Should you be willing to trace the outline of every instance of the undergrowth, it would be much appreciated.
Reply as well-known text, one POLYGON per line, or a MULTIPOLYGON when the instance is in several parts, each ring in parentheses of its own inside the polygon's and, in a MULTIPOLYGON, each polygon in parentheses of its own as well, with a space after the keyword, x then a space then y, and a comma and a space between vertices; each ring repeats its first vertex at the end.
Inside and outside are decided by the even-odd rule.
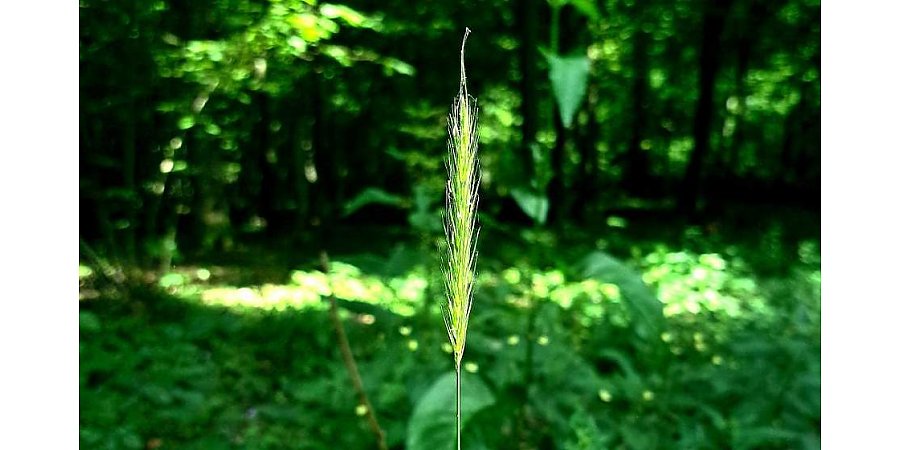
MULTIPOLYGON (((597 449, 818 448, 820 432, 820 275, 817 239, 777 240, 766 230, 753 240, 735 241, 686 230, 679 238, 664 242, 636 240, 614 230, 574 246, 528 230, 515 243, 492 234, 489 244, 519 250, 483 253, 478 285, 478 312, 471 317, 463 376, 462 424, 467 448, 517 449, 526 448, 597 449), (780 248, 781 264, 776 268, 764 243, 780 248)), ((304 449, 365 448, 372 442, 335 346, 323 302, 324 286, 333 286, 361 372, 391 448, 450 448, 453 434, 421 439, 449 427, 452 434, 454 383, 443 378, 453 351, 442 329, 439 309, 432 299, 441 296, 441 279, 434 256, 405 244, 385 255, 357 254, 334 255, 334 269, 326 276, 311 262, 278 281, 255 284, 231 276, 229 266, 185 266, 165 276, 146 274, 156 288, 133 288, 127 300, 99 289, 96 269, 82 267, 81 333, 80 350, 81 445, 85 448, 304 449)))

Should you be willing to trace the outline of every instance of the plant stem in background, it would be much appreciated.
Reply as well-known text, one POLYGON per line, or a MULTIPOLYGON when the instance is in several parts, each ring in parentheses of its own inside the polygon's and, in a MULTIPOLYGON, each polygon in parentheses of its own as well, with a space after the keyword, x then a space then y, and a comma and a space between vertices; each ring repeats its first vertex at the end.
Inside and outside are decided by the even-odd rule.
POLYGON ((478 137, 477 128, 477 106, 475 97, 468 96, 464 62, 464 46, 470 30, 466 28, 460 52, 460 83, 458 95, 454 100, 449 118, 448 130, 450 135, 448 143, 449 157, 447 163, 448 177, 444 218, 445 232, 449 248, 444 272, 447 295, 447 305, 442 307, 445 324, 453 351, 456 376, 456 415, 457 449, 461 449, 461 410, 460 369, 465 346, 468 323, 472 304, 477 252, 475 248, 478 236, 475 224, 478 199, 479 173, 477 154, 478 137))
MULTIPOLYGON (((333 295, 328 295, 330 306, 329 315, 337 336, 339 346, 344 364, 358 397, 359 402, 365 409, 365 415, 369 425, 376 437, 379 450, 387 450, 385 435, 377 420, 374 409, 364 389, 360 375, 349 345, 344 329, 339 317, 336 302, 333 295)), ((327 277, 330 270, 329 260, 326 251, 320 252, 320 264, 323 271, 327 277)))

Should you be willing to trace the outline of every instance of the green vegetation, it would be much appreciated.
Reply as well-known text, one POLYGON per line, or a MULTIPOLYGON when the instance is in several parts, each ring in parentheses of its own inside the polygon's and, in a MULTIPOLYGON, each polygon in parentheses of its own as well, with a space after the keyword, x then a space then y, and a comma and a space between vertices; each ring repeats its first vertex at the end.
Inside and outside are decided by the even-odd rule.
POLYGON ((118 2, 81 0, 80 10, 80 367, 80 444, 87 449, 298 449, 375 448, 383 436, 387 449, 450 450, 463 434, 466 449, 811 449, 820 448, 820 85, 818 0, 649 0, 454 2, 255 0, 118 2), (458 86, 455 50, 467 25, 476 33, 464 55, 470 72, 447 122, 447 98, 458 86), (478 140, 463 130, 475 131, 475 107, 467 91, 478 92, 478 140), (446 130, 454 153, 447 164, 446 130), (473 270, 478 223, 478 272, 473 270))
MULTIPOLYGON (((549 234, 523 232, 523 237, 498 239, 499 230, 487 229, 478 284, 478 312, 472 315, 463 374, 462 424, 467 448, 513 448, 551 445, 556 448, 818 448, 819 431, 819 264, 816 238, 770 241, 782 254, 775 267, 766 244, 772 232, 713 240, 689 227, 670 240, 644 240, 629 228, 607 228, 602 242, 558 241, 549 234), (662 301, 642 296, 641 278, 650 283, 662 301), (516 248, 514 265, 500 257, 497 248, 516 248), (617 253, 627 248, 623 263, 598 248, 617 253), (561 243, 580 259, 556 251, 561 243)), ((453 448, 454 373, 446 371, 454 350, 446 341, 438 302, 441 292, 435 256, 400 246, 383 258, 361 253, 337 257, 328 276, 313 267, 240 280, 243 264, 184 267, 157 280, 160 290, 137 289, 129 300, 101 299, 81 301, 81 402, 82 444, 89 448, 142 448, 156 439, 177 448, 371 448, 373 442, 336 349, 323 296, 335 293, 366 385, 391 448, 453 448)), ((97 287, 98 274, 82 270, 83 294, 97 287)))

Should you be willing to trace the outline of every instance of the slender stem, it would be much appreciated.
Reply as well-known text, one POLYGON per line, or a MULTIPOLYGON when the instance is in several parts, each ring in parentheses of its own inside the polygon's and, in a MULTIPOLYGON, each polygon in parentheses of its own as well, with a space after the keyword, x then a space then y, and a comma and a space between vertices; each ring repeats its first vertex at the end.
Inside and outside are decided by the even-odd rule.
MULTIPOLYGON (((365 407, 365 415, 375 437, 377 441, 378 450, 388 450, 385 434, 377 420, 374 409, 369 399, 363 386, 361 377, 350 347, 345 331, 339 317, 336 302, 333 295, 328 296, 330 306, 329 311, 329 315, 336 334, 339 347, 343 361, 354 388, 357 394, 359 403, 365 407)), ((327 253, 323 250, 320 254, 320 263, 325 274, 329 273, 330 266, 327 253)))
POLYGON ((459 364, 456 367, 456 421, 457 443, 457 450, 461 450, 461 391, 460 376, 461 374, 459 364))
POLYGON ((550 38, 550 49, 553 54, 559 54, 559 36, 560 14, 561 6, 551 6, 550 38))

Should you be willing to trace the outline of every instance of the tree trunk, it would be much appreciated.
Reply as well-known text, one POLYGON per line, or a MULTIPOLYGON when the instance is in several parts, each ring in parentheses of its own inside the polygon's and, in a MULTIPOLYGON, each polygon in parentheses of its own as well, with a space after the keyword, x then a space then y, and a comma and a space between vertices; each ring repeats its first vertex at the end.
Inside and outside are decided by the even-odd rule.
POLYGON ((565 171, 565 151, 568 131, 563 125, 558 106, 554 106, 553 115, 554 126, 556 133, 556 137, 555 144, 551 152, 551 169, 553 173, 552 177, 549 182, 548 189, 549 206, 548 217, 549 223, 558 224, 568 215, 566 199, 565 171))
POLYGON ((589 82, 587 97, 587 104, 588 120, 585 129, 578 142, 580 161, 574 185, 575 189, 575 199, 573 203, 573 217, 581 223, 587 218, 586 211, 597 198, 597 166, 596 162, 597 156, 596 143, 599 139, 599 126, 594 115, 599 103, 599 88, 594 81, 595 77, 592 76, 589 82))
POLYGON ((531 179, 535 176, 531 148, 536 142, 536 135, 538 127, 537 60, 538 8, 538 0, 518 0, 517 17, 521 42, 519 49, 519 58, 522 74, 520 86, 522 101, 522 147, 520 151, 520 158, 524 172, 523 179, 531 179))
POLYGON ((625 161, 623 185, 629 192, 640 195, 647 194, 647 180, 649 172, 649 158, 647 150, 643 149, 641 145, 644 135, 647 110, 646 106, 648 67, 647 45, 649 38, 648 34, 641 30, 640 10, 638 12, 637 29, 634 35, 634 45, 632 59, 634 73, 632 87, 632 109, 631 135, 625 161))
MULTIPOLYGON (((553 174, 548 186, 548 197, 549 201, 548 222, 558 225, 569 216, 569 204, 567 196, 567 185, 565 175, 566 148, 570 130, 566 129, 561 119, 559 107, 554 101, 553 123, 556 134, 556 140, 550 156, 551 166, 553 174)), ((551 9, 552 16, 551 39, 551 50, 554 54, 563 55, 573 47, 576 36, 571 32, 563 32, 563 30, 578 30, 580 24, 576 21, 576 17, 570 8, 551 9)), ((576 127, 573 122, 572 127, 576 127)))
POLYGON ((700 193, 700 186, 703 167, 710 149, 710 134, 713 116, 714 89, 719 61, 719 40, 723 27, 725 17, 730 1, 707 0, 703 21, 702 41, 699 59, 699 96, 694 115, 693 137, 694 147, 689 159, 685 173, 681 193, 678 204, 681 211, 690 215, 696 213, 698 200, 700 193))
POLYGON ((314 225, 320 225, 324 228, 329 228, 334 215, 334 195, 336 172, 334 157, 332 150, 328 145, 329 131, 326 122, 327 115, 324 109, 323 83, 315 73, 311 74, 312 88, 311 98, 313 111, 312 138, 312 158, 314 173, 310 179, 313 195, 313 202, 311 210, 313 214, 314 225))
POLYGON ((126 217, 128 224, 124 234, 124 243, 126 259, 129 264, 136 264, 136 239, 137 215, 140 199, 140 193, 137 189, 136 178, 136 121, 134 103, 132 99, 125 103, 123 134, 122 138, 124 187, 129 194, 128 202, 126 207, 127 213, 126 217))

